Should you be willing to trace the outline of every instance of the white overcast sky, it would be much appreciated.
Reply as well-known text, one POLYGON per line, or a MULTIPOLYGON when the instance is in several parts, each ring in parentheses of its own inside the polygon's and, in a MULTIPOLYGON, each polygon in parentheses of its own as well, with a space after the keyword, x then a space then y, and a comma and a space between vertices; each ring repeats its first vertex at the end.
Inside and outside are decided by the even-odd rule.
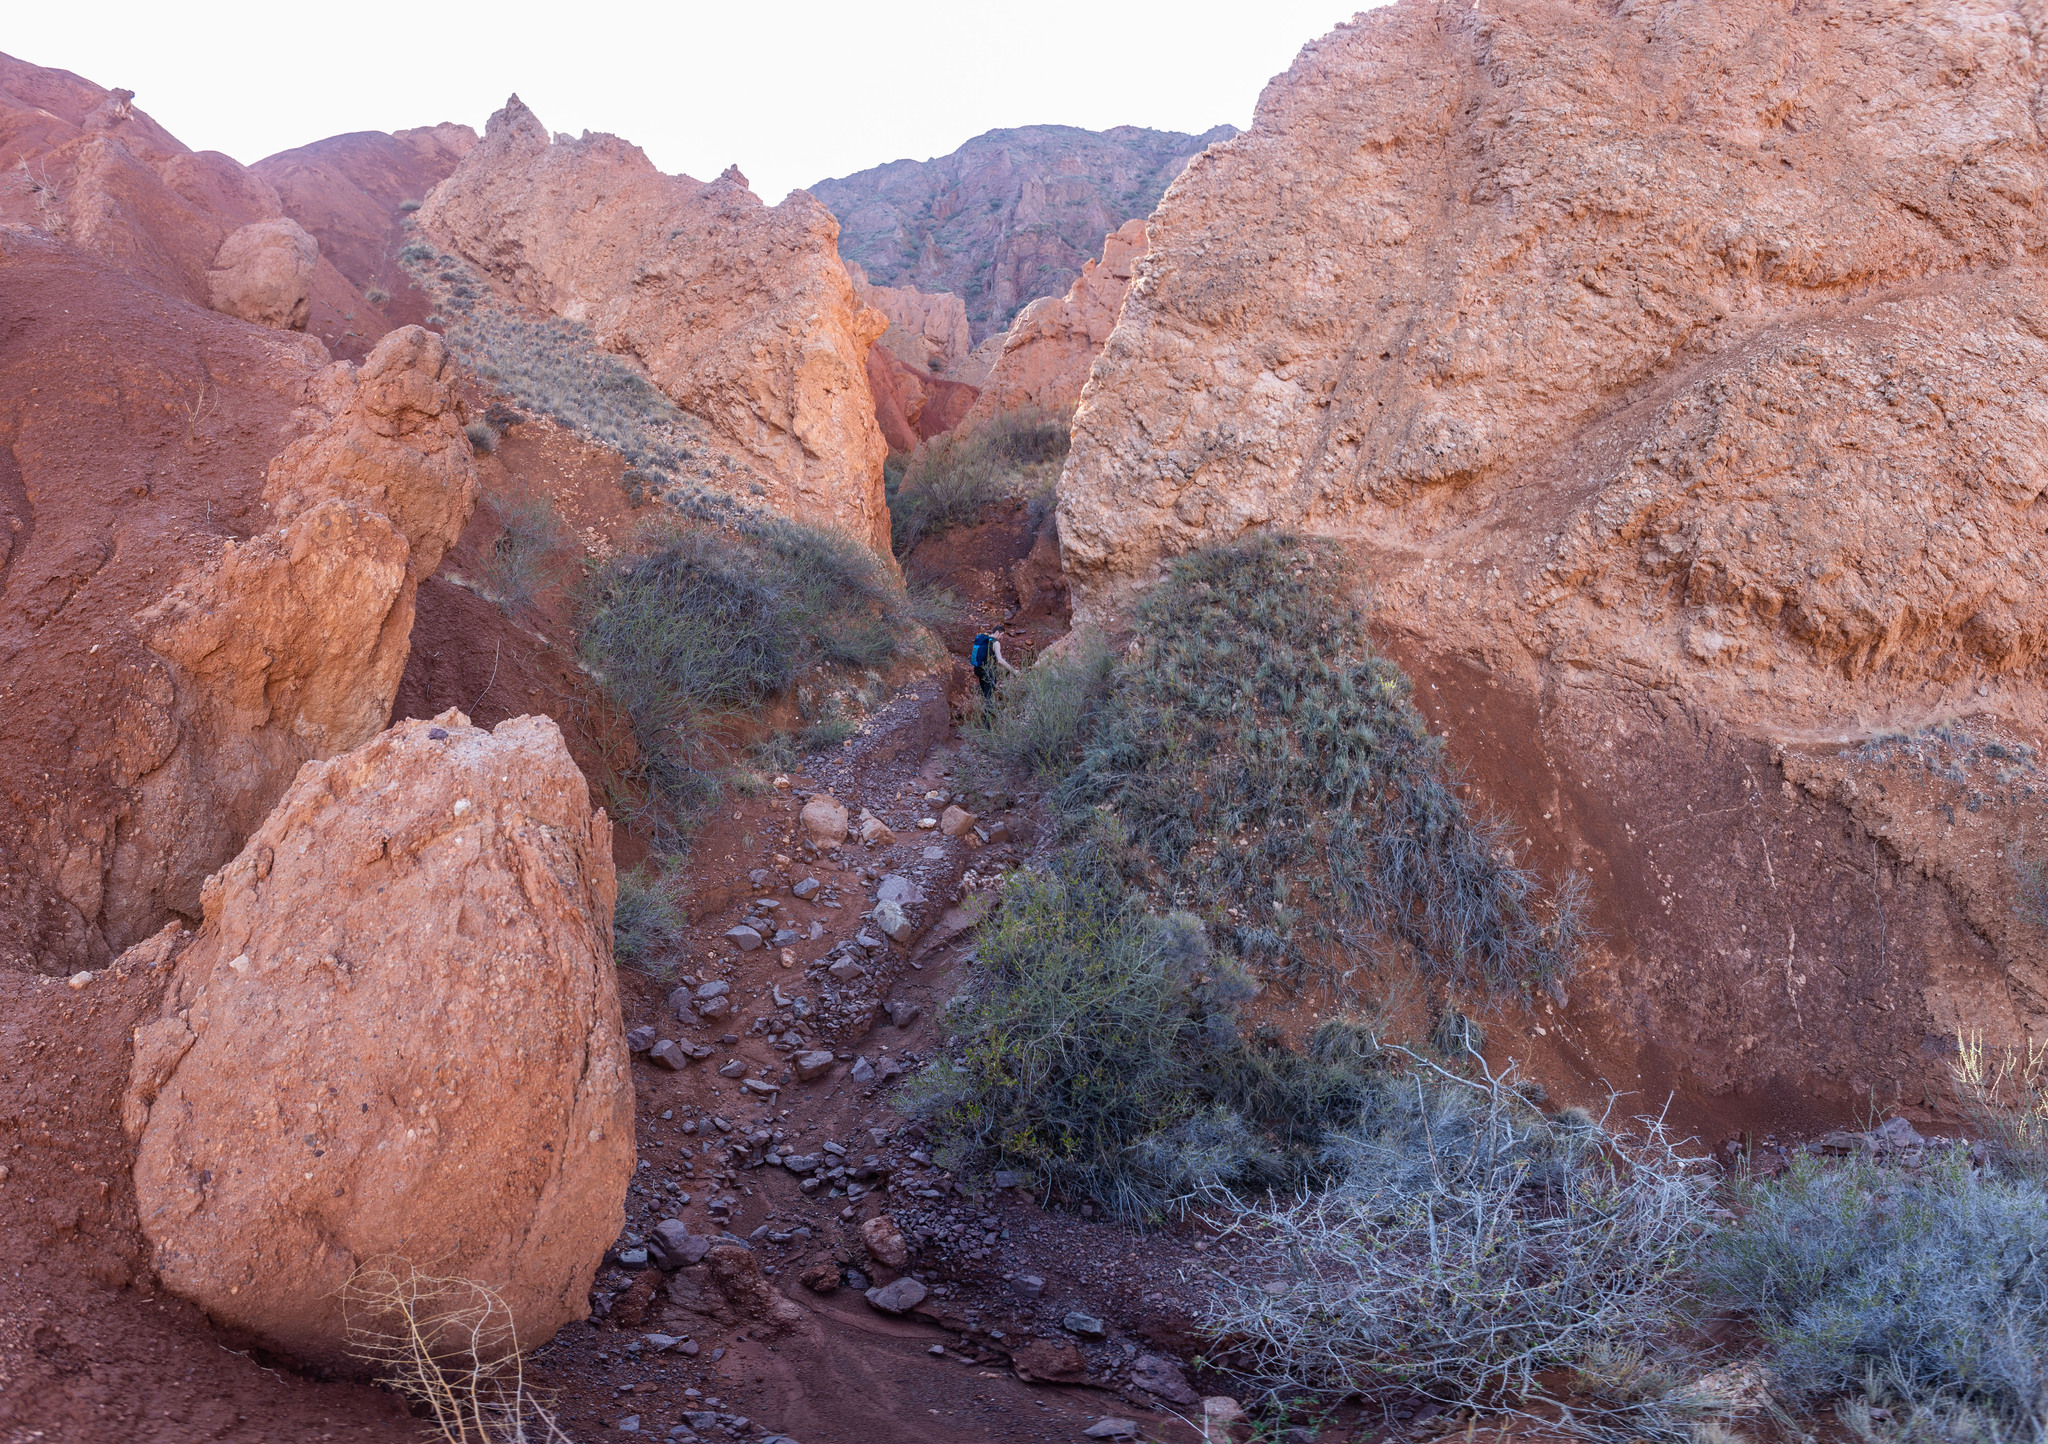
POLYGON ((1196 133, 1221 122, 1247 127, 1259 91, 1304 45, 1374 0, 1239 0, 1238 4, 1023 0, 860 4, 591 0, 480 5, 459 0, 344 6, 240 0, 99 0, 93 4, 13 5, 0 28, 0 50, 36 64, 72 70, 103 86, 132 88, 140 105, 192 148, 221 150, 244 162, 341 132, 458 121, 477 127, 515 90, 555 132, 612 131, 640 144, 660 168, 708 179, 736 161, 764 198, 899 158, 927 159, 991 128, 1050 122, 1100 129, 1123 123, 1196 133))

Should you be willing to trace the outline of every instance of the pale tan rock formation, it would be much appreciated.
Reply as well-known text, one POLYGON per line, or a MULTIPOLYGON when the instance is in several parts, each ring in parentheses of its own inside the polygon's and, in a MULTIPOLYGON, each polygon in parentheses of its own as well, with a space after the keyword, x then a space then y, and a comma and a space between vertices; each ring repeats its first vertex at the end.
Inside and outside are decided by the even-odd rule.
POLYGON ((964 301, 950 292, 928 293, 911 288, 873 285, 859 264, 846 264, 856 294, 864 304, 881 311, 888 319, 888 329, 873 343, 911 367, 933 375, 950 376, 953 367, 967 360, 974 346, 964 301))
POLYGON ((733 170, 710 183, 660 173, 639 149, 610 134, 555 140, 514 96, 451 176, 433 190, 416 218, 426 234, 496 279, 520 302, 589 325, 601 347, 638 358, 655 384, 750 462, 769 506, 792 519, 847 531, 887 555, 889 525, 881 475, 886 448, 876 422, 865 370, 868 345, 885 331, 888 318, 860 303, 836 251, 837 225, 829 213, 802 191, 768 208, 733 170))
POLYGON ((456 713, 402 723, 352 751, 307 768, 233 861, 207 882, 203 927, 177 958, 159 1013, 140 1027, 123 1119, 136 1140, 135 1200, 160 1283, 230 1328, 315 1365, 348 1367, 343 1292, 358 1268, 404 1260, 433 1275, 487 1283, 506 1300, 521 1344, 541 1344, 563 1323, 585 1316, 592 1276, 619 1229, 635 1155, 630 1074, 609 942, 616 887, 608 826, 549 718, 516 717, 487 732, 456 713))
POLYGON ((138 614, 135 621, 149 648, 171 665, 176 701, 165 724, 177 740, 139 782, 141 832, 157 837, 157 846, 135 860, 136 879, 178 912, 197 911, 196 881, 258 824, 303 763, 357 747, 387 724, 408 653, 417 586, 461 533, 475 501, 477 481, 451 365, 440 337, 409 326, 387 336, 359 368, 338 362, 309 378, 309 403, 323 421, 271 463, 263 492, 272 525, 244 541, 225 543, 216 561, 138 614))
POLYGON ((207 274, 210 308, 241 319, 282 330, 305 331, 310 315, 312 285, 319 258, 318 244, 294 221, 284 218, 249 223, 228 234, 207 274))
POLYGON ((1058 413, 1076 406, 1094 363, 1115 327, 1136 261, 1146 250, 1146 221, 1134 219, 1106 237, 1100 261, 1087 261, 1065 296, 1040 298, 1027 305, 1014 320, 964 425, 969 429, 1006 412, 1029 410, 1058 413))
MULTIPOLYGON (((1545 1034, 1560 1071, 1713 1102, 1720 1116, 1763 1122, 1796 1094, 1825 1106, 1933 1107, 1947 1095, 1936 1043, 1965 1023, 2007 1040, 2048 1030, 2048 958, 1972 923, 1974 903, 1927 850, 1848 792, 1860 770, 1799 761, 1946 719, 2039 743, 2048 728, 2048 539, 2047 151, 2037 120, 2039 14, 2019 0, 1914 0, 1872 9, 1507 0, 1478 7, 1402 0, 1312 43, 1263 96, 1252 131, 1197 158, 1161 202, 1119 322, 1081 399, 1058 517, 1079 622, 1108 620, 1177 553, 1271 527, 1342 539, 1362 562, 1382 630, 1483 792, 1530 828, 1538 862, 1592 873, 1607 939, 1575 993, 1576 1043, 1545 1034)), ((2017 772, 1997 830, 2010 843, 2032 806, 2017 772)))

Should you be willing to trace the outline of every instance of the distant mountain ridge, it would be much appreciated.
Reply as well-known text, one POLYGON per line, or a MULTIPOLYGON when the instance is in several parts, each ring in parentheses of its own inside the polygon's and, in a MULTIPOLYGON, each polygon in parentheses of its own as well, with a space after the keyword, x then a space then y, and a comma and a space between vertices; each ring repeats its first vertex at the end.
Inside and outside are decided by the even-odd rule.
POLYGON ((1148 215, 1188 160, 1211 144, 1236 136, 1236 128, 1225 124, 1198 135, 1123 126, 1099 132, 1068 126, 1048 125, 994 130, 968 141, 951 154, 926 161, 899 160, 843 178, 823 180, 808 189, 841 221, 840 254, 861 265, 876 284, 956 293, 965 302, 975 342, 1006 328, 1022 306, 1039 297, 1062 294, 1103 246, 1104 237, 1132 218, 1148 215))

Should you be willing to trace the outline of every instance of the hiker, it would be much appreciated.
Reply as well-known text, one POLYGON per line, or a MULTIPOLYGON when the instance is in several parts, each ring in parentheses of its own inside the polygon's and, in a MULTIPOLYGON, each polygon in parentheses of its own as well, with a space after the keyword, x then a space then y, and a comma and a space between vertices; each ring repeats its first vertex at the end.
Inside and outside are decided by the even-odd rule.
POLYGON ((1014 675, 1017 671, 1004 657, 1000 646, 1001 628, 996 634, 980 633, 974 637, 970 659, 983 694, 985 702, 992 701, 996 690, 996 678, 994 667, 998 665, 1014 675))

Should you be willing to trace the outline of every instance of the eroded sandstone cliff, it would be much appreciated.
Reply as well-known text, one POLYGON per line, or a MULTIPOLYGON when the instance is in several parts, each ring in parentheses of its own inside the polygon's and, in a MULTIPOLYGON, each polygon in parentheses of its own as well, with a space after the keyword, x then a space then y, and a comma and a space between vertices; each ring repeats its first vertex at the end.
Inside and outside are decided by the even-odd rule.
POLYGON ((392 336, 364 367, 328 363, 312 339, 249 325, 197 308, 47 238, 0 231, 0 287, 9 308, 0 366, 0 796, 0 965, 59 972, 99 963, 157 929, 173 912, 196 916, 200 882, 236 850, 305 761, 356 745, 385 725, 406 652, 416 582, 460 531, 475 491, 473 464, 438 341, 417 330, 392 336))
POLYGON ((2024 0, 1906 0, 1875 7, 1402 0, 1312 43, 1263 96, 1252 131, 1199 157, 1161 203, 1116 330, 1082 400, 1059 506, 1064 560, 1083 620, 1106 620, 1174 554, 1265 527, 1344 538, 1361 558, 1385 634, 1485 793, 1529 827, 1539 862, 1591 871, 1608 939, 1546 1047, 1583 1072, 1594 1055, 1633 1063, 1615 1083, 1729 1097, 1760 1118, 1792 1089, 1844 1105, 1933 1105, 1943 1094, 1942 1041, 1971 1026, 2007 1041, 2048 1028, 2048 956, 2038 935, 1983 923, 2013 905, 2012 851, 2041 828, 2048 791, 2026 751, 2047 733, 2048 329, 2039 10, 2024 0), (1910 826, 1877 796, 1905 744, 1953 718, 1968 762, 1997 757, 2003 781, 1924 803, 1970 819, 1910 826))
POLYGON ((955 293, 964 300, 976 342, 1003 332, 1023 306, 1037 298, 1063 294, 1100 249, 1103 235, 1149 213, 1190 158, 1207 146, 1237 133, 1228 125, 1195 135, 1120 126, 1102 132, 1052 125, 996 130, 970 140, 949 155, 925 161, 900 160, 810 188, 840 220, 842 254, 863 266, 878 285, 955 293))
POLYGON ((887 554, 889 526, 881 472, 886 453, 866 379, 866 350, 888 325, 886 316, 860 303, 837 253, 837 227, 827 210, 799 191, 774 208, 763 204, 734 170, 709 183, 660 173, 637 147, 609 134, 554 139, 516 96, 489 121, 484 138, 429 196, 417 216, 424 233, 483 272, 523 304, 588 326, 602 348, 636 357, 657 386, 751 463, 750 484, 761 486, 767 504, 793 519, 847 531, 887 554))
POLYGON ((1131 220, 1105 238, 1101 259, 1087 262, 1065 296, 1044 297, 1027 305, 1013 322, 966 422, 970 426, 1003 413, 1024 410, 1059 413, 1076 406, 1096 359, 1114 329, 1136 261, 1146 250, 1146 221, 1131 220))

